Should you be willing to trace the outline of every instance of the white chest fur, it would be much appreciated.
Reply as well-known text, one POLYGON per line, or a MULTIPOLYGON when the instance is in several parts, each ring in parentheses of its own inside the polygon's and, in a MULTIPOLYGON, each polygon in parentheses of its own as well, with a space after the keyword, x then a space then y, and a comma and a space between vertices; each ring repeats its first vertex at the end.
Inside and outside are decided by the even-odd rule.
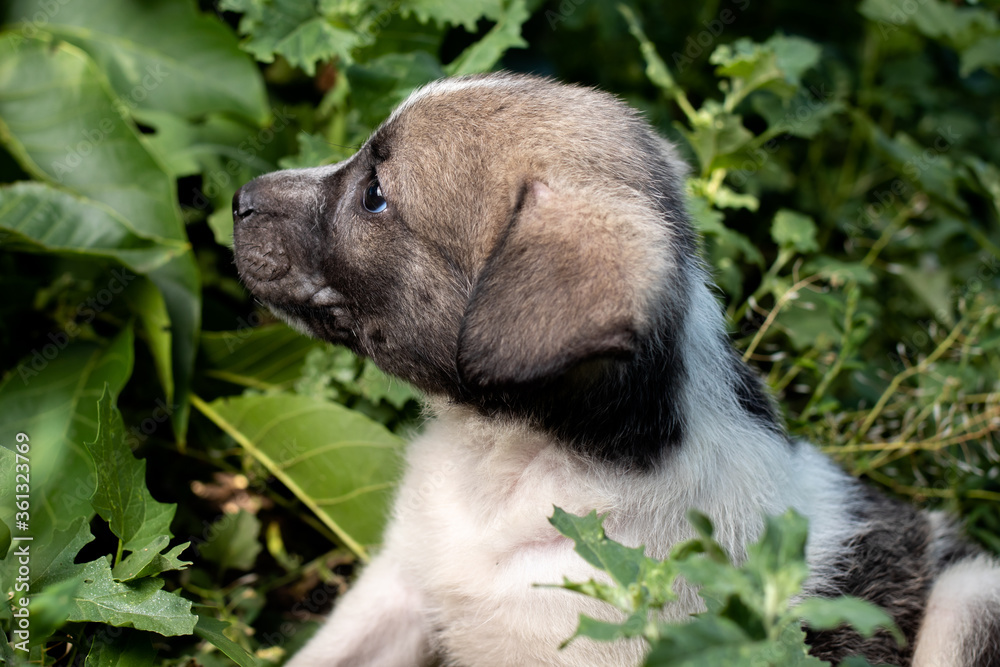
MULTIPOLYGON (((817 517, 841 514, 828 505, 838 503, 842 474, 805 444, 792 449, 781 439, 746 432, 747 442, 734 443, 711 432, 695 436, 663 466, 652 473, 624 472, 587 462, 540 432, 518 425, 499 426, 469 409, 445 405, 423 435, 408 446, 408 470, 398 495, 384 550, 397 556, 405 579, 419 591, 445 652, 462 665, 541 664, 636 664, 642 649, 637 643, 612 652, 579 639, 563 652, 557 646, 572 634, 580 612, 607 618, 610 608, 573 593, 535 586, 598 576, 548 522, 554 505, 578 515, 593 510, 607 514, 605 525, 610 537, 632 546, 644 544, 652 557, 664 557, 676 542, 694 536, 684 514, 694 506, 713 517, 720 542, 738 559, 760 531, 764 513, 777 513, 790 506, 817 517), (809 477, 808 489, 795 482, 809 477)), ((700 599, 687 588, 665 615, 679 620, 700 608, 700 599)), ((816 546, 835 538, 836 526, 817 526, 821 536, 816 546)))

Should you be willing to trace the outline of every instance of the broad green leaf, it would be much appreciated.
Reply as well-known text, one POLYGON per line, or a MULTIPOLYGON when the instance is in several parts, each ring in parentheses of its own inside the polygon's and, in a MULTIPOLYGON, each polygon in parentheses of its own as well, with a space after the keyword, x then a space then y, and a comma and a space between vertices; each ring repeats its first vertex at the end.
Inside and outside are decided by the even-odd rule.
POLYGON ((218 564, 220 572, 233 568, 245 571, 252 569, 259 553, 263 548, 260 539, 261 522, 253 515, 241 509, 236 513, 226 514, 210 526, 206 542, 200 544, 198 548, 200 555, 207 560, 218 564))
POLYGON ((124 550, 135 551, 149 545, 157 537, 170 534, 170 525, 176 510, 176 505, 161 503, 152 498, 146 486, 146 461, 136 459, 125 442, 123 422, 114 405, 111 393, 106 390, 98 403, 98 432, 94 440, 85 444, 93 459, 97 474, 97 485, 91 500, 92 506, 109 524, 112 531, 124 544, 124 550))
POLYGON ((822 598, 810 598, 797 605, 792 611, 810 628, 820 630, 834 629, 847 623, 865 637, 870 637, 880 628, 889 630, 900 644, 906 640, 887 612, 870 602, 858 598, 846 596, 832 599, 822 598))
MULTIPOLYGON (((259 123, 266 117, 267 109, 262 77, 255 65, 239 48, 235 35, 216 17, 200 13, 192 0, 137 2, 126 0, 75 0, 59 4, 42 29, 85 50, 107 76, 125 113, 134 108, 164 110, 190 119, 213 112, 235 113, 259 123)), ((38 10, 38 0, 14 0, 9 16, 31 18, 38 10)))
POLYGON ((772 222, 771 231, 772 239, 782 248, 790 248, 799 253, 816 252, 819 248, 816 238, 817 228, 815 223, 810 217, 788 209, 781 209, 776 214, 772 222))
POLYGON ((169 636, 192 634, 197 618, 191 611, 191 602, 178 595, 161 590, 164 584, 162 579, 146 577, 135 582, 118 582, 114 580, 110 565, 104 557, 83 565, 77 577, 82 583, 71 601, 69 620, 101 622, 120 627, 132 627, 169 636))
POLYGON ((232 331, 214 332, 203 332, 201 338, 202 369, 205 375, 246 387, 263 390, 288 389, 299 379, 306 356, 310 351, 324 344, 301 335, 283 324, 277 324, 258 327, 243 321, 240 328, 232 331))
POLYGON ((92 643, 85 662, 84 667, 147 667, 155 662, 156 652, 148 637, 136 632, 126 632, 115 638, 97 633, 92 643))
MULTIPOLYGON (((47 529, 65 527, 80 517, 93 516, 89 500, 95 489, 96 476, 92 468, 92 459, 82 443, 95 439, 97 433, 96 404, 107 384, 115 397, 131 374, 133 361, 133 338, 131 328, 127 326, 108 346, 86 341, 73 342, 69 332, 58 331, 51 334, 48 342, 23 359, 0 384, 0 431, 13 434, 24 431, 30 438, 31 479, 34 498, 31 519, 31 533, 37 536, 44 535, 47 529)), ((13 517, 13 504, 4 504, 0 510, 8 524, 13 517)), ((3 459, 11 463, 11 469, 0 471, 4 478, 13 480, 13 456, 3 459)))
POLYGON ((185 569, 192 562, 180 560, 179 556, 191 543, 187 542, 178 545, 166 553, 160 553, 169 544, 169 535, 159 535, 146 544, 137 546, 130 555, 114 566, 112 573, 114 578, 119 581, 127 581, 149 576, 154 576, 166 571, 185 569))
POLYGON ((0 39, 0 137, 25 169, 42 180, 57 183, 77 193, 108 206, 129 222, 137 233, 150 238, 187 240, 176 202, 176 190, 171 178, 145 147, 140 134, 116 109, 117 98, 100 69, 79 49, 64 42, 49 43, 41 39, 18 39, 7 35, 0 39))
POLYGON ((190 246, 185 242, 152 238, 141 235, 119 214, 103 204, 80 197, 39 182, 18 182, 0 187, 0 229, 13 234, 4 241, 15 250, 23 249, 38 252, 111 258, 137 273, 146 274, 188 251, 190 246))
POLYGON ((65 528, 57 531, 44 544, 36 543, 32 546, 31 585, 34 590, 41 590, 52 584, 74 576, 80 567, 75 561, 76 556, 83 547, 94 539, 85 517, 79 517, 65 528))
POLYGON ((509 48, 523 48, 529 46, 521 36, 522 26, 530 15, 525 0, 508 0, 495 24, 484 37, 464 50, 458 57, 445 68, 449 77, 488 71, 493 67, 509 48))
POLYGON ((173 405, 174 395, 172 356, 172 336, 170 318, 162 293, 158 290, 153 282, 145 278, 139 277, 124 291, 123 296, 131 311, 137 315, 142 326, 143 337, 148 346, 155 362, 157 374, 164 389, 165 399, 168 404, 173 405))
POLYGON ((220 620, 207 616, 199 614, 197 623, 194 630, 196 634, 216 647, 223 653, 241 667, 257 667, 259 661, 235 642, 227 637, 223 632, 231 625, 220 620))
MULTIPOLYGON (((0 139, 24 169, 46 183, 59 183, 68 190, 111 208, 142 237, 187 243, 173 179, 146 148, 136 128, 121 116, 116 105, 120 103, 100 69, 79 49, 64 42, 52 43, 39 39, 27 39, 19 34, 0 37, 0 139), (63 109, 75 109, 67 116, 63 109)), ((200 324, 200 285, 193 254, 189 250, 149 272, 148 276, 161 291, 171 319, 173 376, 179 405, 171 416, 177 436, 183 438, 187 421, 187 393, 194 361, 195 341, 200 324)))
POLYGON ((367 558, 367 546, 378 542, 387 514, 394 484, 401 470, 401 440, 379 424, 340 405, 307 396, 278 394, 215 400, 211 405, 196 399, 195 405, 261 463, 319 517, 350 549, 363 558, 367 558))

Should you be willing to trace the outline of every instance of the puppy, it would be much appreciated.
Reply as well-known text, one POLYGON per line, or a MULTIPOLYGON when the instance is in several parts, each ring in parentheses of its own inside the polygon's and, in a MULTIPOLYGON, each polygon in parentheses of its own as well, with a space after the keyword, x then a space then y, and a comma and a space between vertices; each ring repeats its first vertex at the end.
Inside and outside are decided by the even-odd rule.
MULTIPOLYGON (((334 166, 274 172, 246 184, 234 198, 236 264, 247 287, 279 315, 308 335, 345 345, 426 392, 434 418, 408 448, 407 465, 380 551, 314 638, 289 665, 631 666, 642 662, 642 642, 599 643, 580 638, 561 651, 582 613, 611 619, 608 605, 540 584, 592 578, 596 574, 546 520, 555 505, 578 514, 597 509, 610 537, 662 559, 678 541, 694 536, 684 513, 696 507, 713 518, 721 544, 738 560, 763 529, 762 517, 793 507, 810 519, 808 595, 856 594, 891 612, 909 642, 901 648, 885 633, 866 641, 850 631, 809 633, 812 654, 834 662, 858 652, 874 663, 928 667, 996 667, 1000 662, 1000 568, 960 540, 948 519, 883 498, 843 472, 810 445, 789 438, 762 385, 728 344, 723 317, 697 255, 697 241, 682 200, 684 169, 675 152, 636 113, 608 94, 528 76, 499 74, 439 81, 413 93, 352 158, 334 166)), ((664 616, 679 621, 704 608, 695 591, 686 586, 664 616)))

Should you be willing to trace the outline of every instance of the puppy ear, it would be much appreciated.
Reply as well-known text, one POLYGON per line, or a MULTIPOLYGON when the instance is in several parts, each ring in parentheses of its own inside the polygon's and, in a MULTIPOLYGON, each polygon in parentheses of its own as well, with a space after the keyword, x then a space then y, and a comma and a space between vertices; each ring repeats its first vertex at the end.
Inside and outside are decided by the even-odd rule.
POLYGON ((553 190, 537 180, 525 185, 514 219, 490 256, 468 303, 458 338, 457 365, 463 382, 479 387, 519 384, 555 377, 587 358, 633 353, 642 320, 636 290, 644 281, 635 279, 635 270, 652 272, 655 267, 641 264, 649 253, 639 249, 643 234, 640 227, 626 219, 628 212, 605 210, 616 203, 610 198, 604 202, 588 202, 586 197, 553 190))

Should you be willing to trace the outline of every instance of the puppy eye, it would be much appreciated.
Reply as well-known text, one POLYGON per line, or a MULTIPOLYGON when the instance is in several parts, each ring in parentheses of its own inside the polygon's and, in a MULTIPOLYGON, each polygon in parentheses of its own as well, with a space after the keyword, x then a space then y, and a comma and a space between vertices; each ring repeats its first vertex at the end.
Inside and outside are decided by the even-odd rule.
POLYGON ((372 213, 379 213, 383 211, 387 208, 387 203, 378 180, 373 180, 368 186, 362 196, 362 203, 365 209, 372 213))

